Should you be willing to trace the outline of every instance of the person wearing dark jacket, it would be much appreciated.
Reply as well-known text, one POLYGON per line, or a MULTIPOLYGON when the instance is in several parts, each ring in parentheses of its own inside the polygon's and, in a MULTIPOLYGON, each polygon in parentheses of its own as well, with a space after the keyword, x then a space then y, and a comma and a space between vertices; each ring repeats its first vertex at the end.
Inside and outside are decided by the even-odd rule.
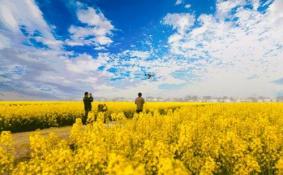
POLYGON ((93 99, 91 92, 90 95, 87 91, 86 93, 85 91, 83 99, 85 114, 83 118, 82 119, 83 124, 86 124, 87 119, 88 115, 88 113, 92 110, 92 106, 91 101, 92 103, 93 99))

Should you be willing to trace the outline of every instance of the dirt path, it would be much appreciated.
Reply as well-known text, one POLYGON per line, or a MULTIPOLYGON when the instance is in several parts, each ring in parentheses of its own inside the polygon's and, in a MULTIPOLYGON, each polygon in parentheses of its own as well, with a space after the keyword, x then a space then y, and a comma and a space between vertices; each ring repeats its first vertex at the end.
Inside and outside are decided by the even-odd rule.
MULTIPOLYGON (((33 131, 26 132, 14 133, 12 135, 15 147, 15 156, 16 162, 17 162, 28 159, 30 157, 29 152, 30 154, 29 139, 30 134, 31 134, 37 131, 38 131, 42 134, 40 135, 46 136, 50 133, 52 132, 59 136, 59 137, 63 139, 67 139, 70 133, 72 126, 66 126, 64 127, 57 127, 52 128, 44 129, 33 131)), ((105 124, 105 126, 110 127, 116 124, 116 122, 112 122, 105 124)))
MULTIPOLYGON (((17 161, 20 161, 29 158, 29 154, 30 150, 29 145, 29 138, 30 134, 36 132, 34 131, 29 131, 31 132, 27 132, 13 133, 12 135, 15 146, 15 157, 17 161)), ((51 132, 55 133, 60 137, 64 139, 68 138, 71 128, 71 126, 65 126, 67 127, 54 128, 50 128, 46 129, 38 130, 42 135, 47 135, 51 132)))

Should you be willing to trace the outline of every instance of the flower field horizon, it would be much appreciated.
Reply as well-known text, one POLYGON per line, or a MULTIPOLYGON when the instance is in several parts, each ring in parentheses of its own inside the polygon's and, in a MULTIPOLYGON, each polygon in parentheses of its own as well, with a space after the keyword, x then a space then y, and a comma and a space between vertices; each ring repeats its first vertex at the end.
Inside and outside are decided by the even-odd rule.
MULTIPOLYGON (((84 104, 80 101, 0 101, 0 131, 8 130, 14 132, 31 131, 36 129, 40 129, 52 127, 57 127, 71 125, 74 123, 76 118, 82 118, 84 115, 84 104)), ((92 113, 97 114, 98 112, 98 104, 107 104, 108 111, 106 112, 107 118, 112 120, 111 114, 121 112, 128 118, 132 118, 134 114, 135 110, 135 104, 131 102, 97 102, 95 101, 92 103, 93 107, 92 113)), ((201 103, 181 102, 147 102, 144 107, 144 111, 147 112, 158 110, 162 113, 164 110, 169 108, 174 109, 178 107, 189 105, 195 105, 201 103)))

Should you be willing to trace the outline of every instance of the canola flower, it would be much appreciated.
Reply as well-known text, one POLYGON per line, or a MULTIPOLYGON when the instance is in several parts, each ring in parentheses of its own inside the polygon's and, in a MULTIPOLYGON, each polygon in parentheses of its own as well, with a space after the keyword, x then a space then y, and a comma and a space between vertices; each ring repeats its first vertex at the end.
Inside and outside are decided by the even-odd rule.
MULTIPOLYGON (((75 122, 76 118, 80 118, 84 115, 84 111, 83 102, 73 101, 52 101, 46 102, 42 101, 26 102, 28 101, 18 102, 4 102, 0 102, 0 131, 8 130, 14 132, 27 131, 34 130, 40 128, 57 127, 62 126, 71 125, 75 122)), ((131 118, 135 110, 135 104, 132 102, 93 102, 92 106, 93 106, 92 114, 96 116, 98 112, 97 108, 98 104, 103 103, 107 104, 108 110, 105 115, 105 119, 119 120, 122 115, 114 114, 112 113, 123 113, 127 118, 131 118)), ((145 111, 159 110, 163 111, 168 108, 175 108, 186 105, 191 105, 191 103, 160 103, 156 102, 154 103, 148 102, 145 106, 145 111)))
POLYGON ((104 124, 103 120, 105 113, 99 113, 97 121, 84 126, 79 117, 73 126, 68 139, 62 139, 54 134, 43 136, 36 132, 30 136, 30 159, 15 163, 13 156, 13 150, 10 150, 12 143, 10 132, 2 132, 0 138, 0 165, 1 173, 6 174, 110 174, 118 175, 166 174, 199 174, 203 175, 216 174, 237 174, 241 175, 260 174, 283 174, 283 103, 244 103, 230 104, 216 103, 210 104, 187 105, 175 110, 167 109, 160 114, 159 110, 146 113, 135 114, 132 119, 126 119, 123 113, 117 112, 113 114, 121 118, 113 124, 104 124))

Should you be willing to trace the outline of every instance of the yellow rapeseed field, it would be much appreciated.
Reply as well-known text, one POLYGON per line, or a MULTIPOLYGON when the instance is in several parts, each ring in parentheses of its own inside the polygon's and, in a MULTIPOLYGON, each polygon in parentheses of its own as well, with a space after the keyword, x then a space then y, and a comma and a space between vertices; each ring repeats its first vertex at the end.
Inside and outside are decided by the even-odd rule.
MULTIPOLYGON (((75 102, 61 101, 62 102, 54 101, 43 101, 25 102, 27 101, 19 102, 21 101, 15 102, 4 101, 0 103, 0 131, 7 130, 14 132, 36 130, 34 129, 41 128, 56 127, 61 126, 70 125, 74 123, 76 118, 80 118, 84 115, 84 111, 83 102, 73 101, 75 102)), ((93 109, 93 113, 97 115, 97 105, 102 103, 106 104, 108 108, 107 115, 111 116, 112 113, 116 113, 123 112, 128 118, 132 117, 135 110, 135 106, 133 102, 92 102, 93 109)), ((149 102, 145 104, 145 111, 161 110, 169 108, 174 108, 186 105, 190 105, 193 103, 182 103, 174 102, 169 103, 153 102, 155 103, 149 102)))
MULTIPOLYGON (((11 133, 7 131, 2 132, 0 138, 0 174, 47 174, 103 174, 126 175, 135 174, 139 175, 146 174, 162 174, 166 175, 193 174, 207 175, 212 174, 237 174, 241 175, 256 174, 283 174, 283 103, 215 103, 211 104, 167 103, 148 103, 145 112, 134 115, 132 119, 127 119, 123 110, 134 110, 134 106, 127 103, 112 103, 117 106, 108 103, 113 118, 118 118, 116 122, 103 123, 106 113, 98 113, 94 110, 89 116, 89 121, 97 114, 97 121, 91 122, 87 125, 82 125, 81 119, 77 118, 68 139, 62 139, 54 134, 43 136, 36 132, 30 136, 30 159, 15 162, 11 133), (182 106, 176 109, 171 107, 182 106)), ((49 108, 50 112, 55 109, 49 108)), ((27 112, 30 116, 32 111, 27 112)))

